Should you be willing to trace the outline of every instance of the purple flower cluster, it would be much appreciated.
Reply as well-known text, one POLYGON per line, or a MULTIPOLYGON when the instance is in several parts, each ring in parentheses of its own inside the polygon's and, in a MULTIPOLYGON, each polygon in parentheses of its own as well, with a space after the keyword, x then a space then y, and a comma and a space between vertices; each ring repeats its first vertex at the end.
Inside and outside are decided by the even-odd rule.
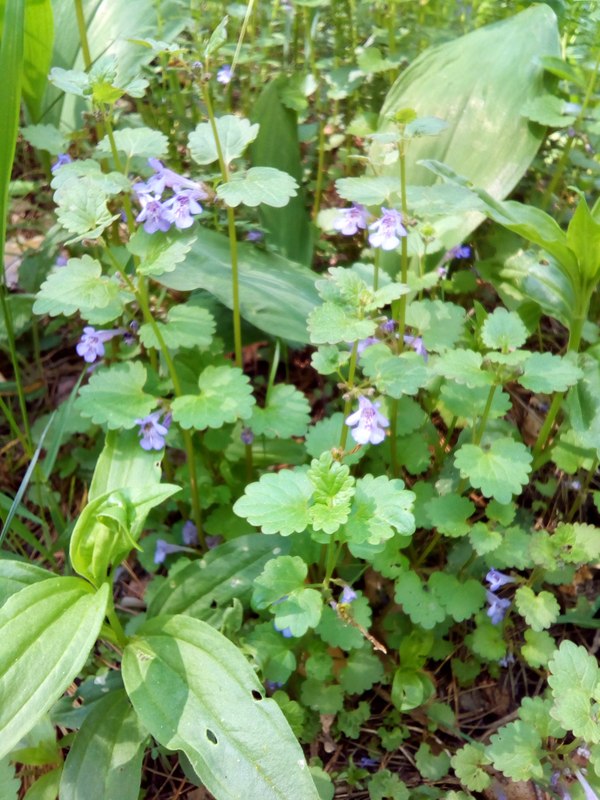
MULTIPOLYGON (((403 216, 398 210, 381 207, 381 216, 368 226, 369 234, 369 242, 372 247, 379 248, 383 250, 392 250, 399 246, 401 238, 407 236, 407 232, 403 224, 403 216)), ((354 235, 360 230, 366 230, 370 212, 365 207, 359 204, 354 204, 348 208, 340 209, 339 216, 333 221, 333 228, 346 236, 354 235)))
POLYGON ((368 443, 374 444, 378 444, 384 441, 386 434, 385 428, 389 426, 389 420, 382 415, 378 410, 380 403, 372 403, 367 397, 359 396, 359 409, 348 416, 345 421, 345 424, 352 428, 351 433, 354 440, 359 444, 364 445, 368 443))
POLYGON ((144 230, 150 234, 160 231, 166 232, 173 225, 182 230, 191 227, 194 221, 193 216, 202 213, 202 207, 198 201, 208 197, 200 183, 192 181, 165 167, 160 160, 151 157, 148 162, 155 172, 146 182, 139 182, 133 186, 142 207, 135 221, 144 222, 144 230), (173 192, 165 201, 162 196, 167 188, 173 192))
POLYGON ((229 64, 224 65, 218 70, 216 80, 223 85, 228 85, 231 81, 233 77, 232 68, 229 64))
POLYGON ((134 422, 140 426, 139 434, 141 447, 146 451, 155 450, 162 450, 165 445, 165 438, 171 423, 171 415, 167 414, 162 423, 159 422, 162 412, 159 410, 152 413, 143 418, 137 418, 134 422))
POLYGON ((471 247, 467 245, 457 245, 445 253, 441 262, 444 263, 457 259, 466 259, 470 257, 472 253, 471 247))
POLYGON ((84 359, 84 361, 91 364, 95 362, 97 358, 102 358, 105 353, 104 344, 116 336, 126 334, 125 329, 97 330, 91 326, 87 326, 83 328, 83 333, 76 347, 77 354, 84 359))
POLYGON ((511 604, 510 600, 498 597, 494 592, 508 584, 514 583, 514 580, 509 576, 495 569, 490 569, 486 576, 486 580, 490 588, 486 593, 486 598, 488 605, 487 614, 493 625, 498 625, 504 618, 511 604))

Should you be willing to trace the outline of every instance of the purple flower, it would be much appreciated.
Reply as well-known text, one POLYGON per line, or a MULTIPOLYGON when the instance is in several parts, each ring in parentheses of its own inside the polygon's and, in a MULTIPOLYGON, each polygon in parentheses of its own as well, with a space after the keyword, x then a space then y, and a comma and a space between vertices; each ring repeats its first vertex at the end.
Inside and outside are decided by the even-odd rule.
POLYGON ((57 160, 52 164, 51 169, 52 174, 56 174, 60 167, 68 163, 71 163, 73 159, 66 153, 57 155, 57 160))
POLYGON ((284 628, 280 628, 277 624, 277 623, 274 619, 273 624, 273 625, 276 631, 280 632, 284 638, 293 638, 293 634, 290 628, 288 627, 284 628))
POLYGON ((598 796, 595 792, 590 785, 587 780, 579 769, 575 769, 574 772, 575 776, 579 782, 583 789, 586 800, 599 800, 598 796))
POLYGON ((182 539, 185 545, 190 546, 196 546, 198 543, 198 532, 195 524, 191 520, 187 520, 184 525, 182 531, 182 539))
POLYGON ((133 188, 136 193, 140 196, 147 194, 155 194, 160 196, 164 192, 165 188, 169 188, 177 192, 183 189, 188 189, 200 193, 200 199, 206 199, 207 195, 200 183, 191 180, 165 167, 159 159, 153 158, 149 158, 148 163, 153 169, 155 174, 150 177, 148 181, 135 184, 133 188))
POLYGON ((254 435, 252 430, 248 427, 244 427, 240 434, 240 438, 242 442, 246 445, 251 445, 254 440, 254 435))
POLYGON ((144 222, 144 229, 147 233, 152 234, 159 230, 165 232, 169 230, 172 220, 169 218, 167 206, 161 203, 159 195, 144 194, 140 194, 139 198, 143 208, 136 218, 137 222, 144 222))
POLYGON ((214 549, 218 546, 223 542, 223 537, 219 535, 207 535, 205 538, 205 542, 208 549, 210 550, 214 549))
POLYGON ((265 680, 265 685, 268 690, 273 692, 282 687, 283 683, 275 681, 273 681, 265 680))
POLYGON ((369 243, 374 247, 379 247, 386 251, 395 249, 400 243, 400 237, 407 237, 407 232, 402 223, 402 214, 394 209, 387 209, 382 207, 382 216, 369 226, 369 243))
POLYGON ((226 64, 219 69, 217 73, 217 81, 223 85, 227 85, 231 82, 233 75, 231 66, 226 64))
POLYGON ((488 583, 490 587, 490 591, 494 592, 503 586, 515 582, 513 578, 493 568, 488 571, 485 579, 488 583))
POLYGON ((380 340, 376 337, 371 336, 359 341, 357 347, 357 354, 360 355, 369 347, 375 344, 379 344, 380 340))
POLYGON ((154 564, 162 564, 168 555, 174 554, 180 552, 194 552, 191 548, 170 543, 159 538, 156 542, 154 558, 154 564))
POLYGON ((162 450, 165 445, 165 438, 168 432, 168 426, 164 424, 160 424, 159 420, 162 411, 158 410, 141 419, 136 419, 134 422, 140 426, 139 436, 141 437, 140 444, 144 450, 162 450))
POLYGON ((457 245, 445 253, 442 260, 443 263, 457 259, 466 259, 470 257, 472 253, 471 247, 467 245, 457 245))
POLYGON ((55 262, 55 266, 58 267, 63 267, 67 265, 68 261, 68 257, 61 254, 59 255, 58 255, 55 262))
POLYGON ((192 215, 202 213, 202 206, 196 201, 202 197, 203 193, 196 190, 185 189, 180 191, 164 203, 163 208, 165 209, 164 218, 170 222, 174 223, 177 228, 184 229, 191 227, 194 221, 192 215))
POLYGON ((344 586, 340 599, 340 602, 344 604, 349 604, 353 602, 357 598, 357 594, 352 588, 348 586, 344 586))
POLYGON ((396 330, 398 323, 393 319, 386 319, 380 326, 381 330, 386 333, 392 333, 396 330))
POLYGON ((439 266, 436 271, 437 271, 438 276, 442 279, 446 278, 448 274, 448 267, 444 266, 439 266))
POLYGON ((76 347, 77 354, 90 364, 95 362, 97 358, 103 357, 105 352, 104 343, 125 332, 123 329, 101 330, 97 331, 93 326, 87 326, 83 328, 83 333, 76 347))
POLYGON ((264 235, 262 231, 258 230, 250 230, 246 235, 246 240, 250 242, 258 242, 263 240, 264 235))
POLYGON ((379 759, 368 757, 363 756, 358 760, 358 764, 361 768, 374 767, 378 766, 379 762, 379 759))
POLYGON ((506 668, 507 667, 515 662, 515 658, 513 653, 508 652, 505 656, 498 661, 499 665, 506 668))
POLYGON ((380 403, 373 403, 363 396, 359 396, 359 409, 346 418, 345 424, 352 428, 352 437, 359 444, 364 445, 368 443, 375 444, 381 443, 385 438, 386 433, 384 428, 390 425, 389 420, 382 415, 378 410, 380 403))
POLYGON ((338 231, 347 236, 356 234, 359 229, 367 229, 368 212, 365 207, 359 204, 353 204, 350 208, 339 209, 339 215, 333 222, 333 228, 338 231))
POLYGON ((404 335, 404 343, 413 349, 417 354, 422 356, 426 363, 428 359, 428 354, 421 337, 409 335, 404 335))
POLYGON ((508 609, 512 602, 509 600, 497 597, 492 591, 486 591, 486 597, 488 604, 487 614, 493 625, 498 625, 504 618, 508 609))

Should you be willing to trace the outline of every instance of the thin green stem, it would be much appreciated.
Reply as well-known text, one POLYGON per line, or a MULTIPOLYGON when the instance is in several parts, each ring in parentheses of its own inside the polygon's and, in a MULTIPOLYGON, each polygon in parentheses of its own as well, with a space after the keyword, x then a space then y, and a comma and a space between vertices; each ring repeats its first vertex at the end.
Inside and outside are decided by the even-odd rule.
POLYGON ((82 0, 74 0, 75 4, 75 11, 79 35, 85 70, 87 71, 91 68, 92 62, 88 39, 87 35, 87 31, 82 0))
POLYGON ((312 220, 315 221, 319 212, 322 192, 325 158, 325 128, 326 122, 322 118, 319 129, 318 150, 317 174, 316 179, 314 201, 312 211, 312 220))
POLYGON ((339 449, 343 452, 346 446, 348 433, 348 427, 345 423, 345 420, 350 413, 352 405, 352 399, 350 395, 351 390, 354 386, 354 382, 358 357, 358 341, 355 341, 350 360, 347 384, 348 396, 345 401, 343 415, 342 429, 340 434, 339 449))
POLYGON ((566 517, 566 522, 570 523, 572 521, 584 502, 587 498, 588 490, 591 482, 597 471, 599 462, 599 458, 596 456, 593 461, 590 469, 586 471, 586 476, 583 484, 577 494, 569 512, 566 517))
POLYGON ((485 407, 480 419, 480 423, 477 429, 474 428, 473 437, 473 444, 479 445, 484 434, 488 419, 492 406, 495 393, 497 388, 497 384, 493 384, 490 388, 485 407))
POLYGON ((400 472, 397 451, 397 430, 399 399, 393 398, 390 405, 390 458, 392 475, 394 478, 398 478, 400 472))
POLYGON ((241 49, 251 16, 254 4, 254 0, 248 0, 248 2, 244 18, 238 39, 231 67, 231 71, 232 77, 238 62, 241 49))
MULTIPOLYGON (((401 352, 404 347, 404 338, 406 327, 406 317, 407 295, 403 295, 399 300, 395 301, 392 305, 392 316, 398 323, 398 347, 401 352)), ((408 209, 406 183, 406 167, 405 144, 402 140, 399 147, 400 184, 401 186, 401 207, 403 220, 405 223, 408 216, 408 209)), ((407 236, 401 237, 401 283, 406 284, 408 280, 408 247, 407 236)))

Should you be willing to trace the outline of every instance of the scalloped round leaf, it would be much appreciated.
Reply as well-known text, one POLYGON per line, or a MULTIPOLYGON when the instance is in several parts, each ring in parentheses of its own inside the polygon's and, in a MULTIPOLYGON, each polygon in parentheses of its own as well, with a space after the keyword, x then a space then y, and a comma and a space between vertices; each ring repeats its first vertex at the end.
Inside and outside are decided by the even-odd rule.
POLYGON ((395 582, 395 600, 402 605, 405 612, 410 618, 412 622, 428 630, 445 619, 446 613, 436 593, 423 584, 417 574, 410 571, 400 575, 395 582))
POLYGON ((451 759, 451 765, 460 781, 463 786, 472 791, 480 792, 487 788, 491 782, 491 776, 482 768, 490 763, 490 759, 486 754, 484 746, 477 742, 472 744, 467 744, 455 752, 451 759))
POLYGON ((527 483, 533 457, 525 445, 508 437, 502 437, 485 446, 466 444, 462 445, 455 454, 454 464, 460 471, 462 477, 468 479, 473 487, 480 489, 485 497, 493 497, 501 503, 506 504, 510 502, 513 494, 520 494, 522 487, 527 483))
MULTIPOLYGON (((320 622, 316 630, 317 635, 326 643, 333 647, 339 647, 344 650, 348 651, 362 648, 367 641, 360 630, 349 622, 345 621, 327 604, 323 608, 320 622)), ((359 596, 352 602, 347 610, 347 615, 360 626, 366 629, 370 627, 372 614, 369 602, 366 597, 359 596)))
POLYGON ((425 512, 433 528, 437 528, 439 532, 447 536, 460 537, 469 533, 471 526, 467 520, 475 513, 475 506, 468 498, 453 494, 449 494, 438 497, 434 497, 428 502, 425 512))
MULTIPOLYGON (((168 349, 187 348, 207 349, 212 341, 216 326, 213 316, 207 309, 187 303, 182 305, 176 305, 169 311, 166 323, 157 322, 156 324, 168 349)), ((151 325, 144 323, 139 330, 139 336, 145 347, 159 350, 161 346, 151 325)))
POLYGON ((308 328, 310 335, 310 341, 314 344, 335 344, 352 342, 372 336, 377 328, 377 323, 373 320, 358 317, 352 312, 333 302, 326 302, 316 307, 308 316, 308 328))
POLYGON ((60 191, 56 193, 55 198, 57 205, 56 213, 59 222, 65 230, 76 235, 66 243, 70 244, 85 239, 97 239, 115 220, 119 219, 119 214, 111 214, 107 207, 107 195, 92 178, 82 178, 65 183, 60 191))
POLYGON ((284 536, 305 531, 309 523, 308 505, 313 493, 313 485, 304 472, 282 470, 277 473, 268 473, 262 476, 259 481, 248 485, 243 496, 234 504, 233 509, 237 515, 247 519, 251 524, 261 528, 262 532, 266 534, 279 533, 284 536))
POLYGON ((197 239, 197 235, 189 231, 180 231, 173 228, 167 232, 157 231, 149 235, 141 226, 127 243, 127 249, 141 260, 135 269, 138 273, 152 277, 156 277, 175 270, 177 265, 184 261, 197 239))
MULTIPOLYGON (((160 158, 166 155, 168 151, 168 139, 162 132, 146 127, 138 128, 124 128, 114 131, 114 140, 118 151, 125 153, 128 160, 134 156, 160 158)), ((110 139, 106 136, 97 144, 97 151, 103 154, 112 154, 110 139)))
POLYGON ((412 535, 415 530, 415 520, 412 512, 415 496, 413 492, 406 490, 403 481, 396 479, 391 480, 384 476, 373 477, 370 473, 357 481, 351 515, 345 530, 346 537, 349 541, 358 543, 367 541, 372 544, 380 544, 391 538, 396 532, 405 535, 412 535))
POLYGON ((248 377, 237 367, 211 365, 202 372, 198 381, 200 395, 186 395, 176 398, 172 404, 173 419, 184 429, 193 428, 197 430, 208 428, 219 428, 228 423, 232 423, 239 419, 247 419, 251 414, 255 402, 248 377))
POLYGON ((102 267, 100 263, 86 254, 79 258, 70 258, 66 266, 54 269, 45 280, 38 293, 33 308, 33 313, 54 316, 61 314, 68 316, 79 312, 83 318, 92 323, 99 324, 110 322, 122 314, 124 306, 119 285, 115 278, 102 275, 102 267))
POLYGON ((293 637, 303 636, 310 628, 314 628, 318 625, 323 608, 323 600, 320 592, 311 588, 303 588, 291 592, 287 598, 272 608, 277 626, 280 630, 289 629, 293 637))
POLYGON ((88 384, 80 389, 79 397, 75 401, 75 409, 85 417, 90 417, 95 424, 105 425, 110 429, 129 429, 136 426, 135 419, 146 417, 156 407, 157 401, 155 397, 142 391, 148 375, 141 362, 129 361, 99 369, 91 376, 88 384))
POLYGON ((346 664, 339 674, 339 681, 345 692, 349 694, 358 694, 369 690, 375 684, 381 681, 384 676, 384 669, 380 659, 370 650, 366 648, 355 651, 351 654, 346 662, 346 664))
POLYGON ((550 394, 554 392, 562 392, 574 385, 583 377, 584 373, 571 359, 546 352, 547 353, 532 353, 523 364, 523 374, 517 379, 520 384, 531 391, 550 394))
MULTIPOLYGON (((330 417, 327 417, 310 426, 306 435, 305 443, 305 447, 308 454, 313 457, 319 457, 324 451, 339 447, 340 436, 344 425, 344 414, 337 412, 330 417)), ((342 459, 342 463, 350 465, 358 462, 366 453, 368 448, 360 448, 354 452, 349 452, 342 459)))
POLYGON ((262 204, 278 208, 284 207, 288 202, 290 198, 297 195, 298 184, 296 180, 286 172, 270 167, 252 167, 244 172, 232 174, 227 182, 219 185, 217 189, 217 196, 231 207, 236 207, 241 204, 252 207, 262 204))
POLYGON ((39 150, 43 150, 55 156, 66 151, 68 147, 68 139, 56 126, 49 124, 35 124, 21 128, 21 133, 26 140, 35 148, 39 150))
POLYGON ((71 184, 83 181, 84 185, 93 184, 109 196, 115 195, 121 192, 131 190, 131 185, 129 179, 121 173, 115 171, 104 173, 99 163, 91 159, 78 159, 64 165, 52 176, 51 187, 56 190, 55 201, 60 204, 66 201, 71 184))
POLYGON ((552 690, 553 706, 549 714, 567 730, 572 731, 576 737, 581 737, 588 742, 596 744, 600 742, 600 724, 592 713, 592 701, 600 701, 600 670, 596 658, 583 647, 564 640, 548 664, 549 672, 548 683, 552 690))
POLYGON ((263 435, 269 438, 287 438, 304 435, 310 421, 310 405, 304 394, 291 385, 276 384, 269 393, 267 403, 264 408, 255 406, 252 416, 247 423, 255 435, 263 435))
POLYGON ((348 201, 367 206, 381 205, 387 202, 392 194, 399 190, 399 184, 396 178, 385 176, 372 177, 366 176, 343 178, 336 180, 335 184, 338 195, 348 201))
POLYGON ((494 767, 508 777, 516 781, 528 781, 534 778, 542 778, 544 773, 542 740, 537 731, 530 725, 520 720, 504 725, 496 734, 491 736, 490 743, 486 749, 494 767))
POLYGON ((443 572, 435 572, 429 578, 428 585, 435 593, 448 614, 457 622, 461 622, 473 616, 485 604, 485 590, 481 583, 472 578, 462 582, 454 575, 443 572))
POLYGON ((481 354, 467 349, 449 351, 436 358, 432 365, 435 373, 444 377, 448 380, 472 387, 490 386, 493 381, 493 377, 482 369, 483 358, 481 354))
POLYGON ((283 597, 303 586, 308 572, 308 567, 302 558, 298 556, 283 555, 268 561, 261 573, 254 581, 252 599, 253 606, 257 609, 263 609, 278 603, 283 597))
MULTIPOLYGON (((243 154, 247 146, 256 139, 259 131, 259 124, 253 124, 247 119, 232 115, 225 115, 215 120, 222 155, 226 165, 243 154)), ((206 165, 217 161, 219 157, 211 122, 199 123, 189 137, 189 147, 192 158, 200 165, 206 165)))
POLYGON ((520 615, 524 617, 527 623, 533 631, 539 632, 551 626, 557 619, 560 613, 560 607, 555 597, 549 591, 543 591, 536 595, 530 587, 526 586, 522 586, 517 589, 515 596, 515 601, 516 607, 520 615))
POLYGON ((488 316, 483 325, 481 333, 481 337, 485 345, 491 349, 495 349, 507 352, 521 347, 526 341, 528 334, 526 327, 517 313, 511 312, 504 308, 498 308, 488 316))
POLYGON ((404 352, 399 355, 393 354, 385 344, 368 347, 361 356, 361 364, 363 371, 372 381, 380 392, 398 400, 402 395, 415 395, 430 379, 428 368, 421 356, 412 351, 404 352))
POLYGON ((463 332, 466 318, 466 312, 462 307, 453 303, 436 300, 412 301, 408 306, 406 318, 407 324, 416 330, 422 338, 427 351, 439 352, 452 348, 460 338, 463 332))

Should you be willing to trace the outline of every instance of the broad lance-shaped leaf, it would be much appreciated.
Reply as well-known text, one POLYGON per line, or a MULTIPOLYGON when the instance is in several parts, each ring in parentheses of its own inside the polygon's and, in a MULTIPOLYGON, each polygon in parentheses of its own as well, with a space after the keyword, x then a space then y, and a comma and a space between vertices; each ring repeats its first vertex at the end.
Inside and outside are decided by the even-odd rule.
POLYGON ((284 207, 288 202, 290 198, 296 196, 298 187, 296 180, 283 171, 270 167, 252 167, 244 173, 233 173, 227 182, 219 185, 217 189, 217 196, 231 207, 236 207, 241 204, 252 207, 262 204, 278 208, 284 207))
POLYGON ((142 760, 144 753, 144 743, 148 736, 131 705, 124 689, 111 692, 95 704, 75 736, 66 759, 60 783, 60 800, 137 800, 140 790, 142 760))
POLYGON ((250 416, 255 403, 249 381, 240 368, 225 366, 208 366, 201 374, 198 381, 200 395, 186 395, 176 398, 172 405, 173 419, 185 429, 193 428, 197 430, 208 428, 220 428, 226 423, 231 423, 240 418, 245 419, 250 416))
POLYGON ((53 573, 47 570, 41 568, 32 563, 7 559, 0 559, 0 607, 11 596, 25 587, 47 579, 55 577, 53 573))
MULTIPOLYGON (((225 164, 229 165, 232 160, 241 156, 248 145, 256 139, 259 131, 259 124, 252 125, 247 119, 232 115, 225 115, 215 120, 221 151, 225 164)), ((219 155, 211 123, 206 122, 199 124, 189 136, 189 147, 192 158, 200 165, 207 165, 218 160, 219 155)))
POLYGON ((109 429, 132 428, 136 425, 135 420, 147 416, 156 405, 156 398, 142 391, 147 377, 145 368, 141 362, 130 361, 100 369, 91 376, 89 383, 80 389, 80 395, 75 402, 75 408, 84 416, 89 417, 97 424, 106 424, 109 429))
POLYGON ((77 312, 86 320, 94 324, 104 324, 112 321, 122 313, 124 305, 120 288, 115 278, 103 275, 101 264, 86 254, 79 258, 69 259, 66 266, 54 269, 42 285, 33 306, 33 313, 54 316, 61 314, 69 316, 77 312))
POLYGON ((86 582, 78 578, 51 578, 28 586, 11 597, 0 610, 0 693, 3 699, 0 709, 0 758, 10 752, 16 744, 57 700, 81 670, 98 635, 105 615, 109 588, 107 583, 97 592, 86 582), (40 671, 40 657, 43 653, 43 669, 40 671))
MULTIPOLYGON (((407 149, 407 180, 409 184, 430 185, 436 180, 417 164, 422 159, 436 159, 443 161, 497 198, 502 198, 511 191, 530 164, 545 136, 544 128, 530 124, 522 111, 527 102, 543 93, 545 76, 541 60, 545 56, 560 56, 560 44, 555 14, 547 5, 536 5, 503 21, 480 28, 440 46, 430 48, 420 55, 392 86, 383 105, 380 118, 384 126, 391 127, 394 114, 401 109, 414 108, 419 118, 434 116, 448 122, 448 128, 435 137, 424 137, 411 141, 407 149), (481 147, 481 132, 484 128, 489 136, 481 147)), ((463 240, 482 219, 481 214, 471 212, 445 220, 439 231, 447 249, 463 240)), ((397 164, 385 168, 385 175, 397 175, 397 164)))
POLYGON ((510 502, 513 494, 520 494, 522 486, 526 484, 531 467, 532 457, 525 445, 505 436, 484 447, 479 445, 465 444, 458 449, 455 458, 455 464, 464 478, 468 478, 472 486, 481 490, 485 497, 493 497, 501 503, 506 504, 510 502))
POLYGON ((289 800, 297 797, 303 800, 319 800, 300 746, 274 699, 267 698, 255 672, 238 649, 227 639, 206 623, 183 616, 156 618, 145 623, 123 653, 123 677, 128 695, 143 724, 162 746, 185 753, 198 777, 217 800, 289 800))

